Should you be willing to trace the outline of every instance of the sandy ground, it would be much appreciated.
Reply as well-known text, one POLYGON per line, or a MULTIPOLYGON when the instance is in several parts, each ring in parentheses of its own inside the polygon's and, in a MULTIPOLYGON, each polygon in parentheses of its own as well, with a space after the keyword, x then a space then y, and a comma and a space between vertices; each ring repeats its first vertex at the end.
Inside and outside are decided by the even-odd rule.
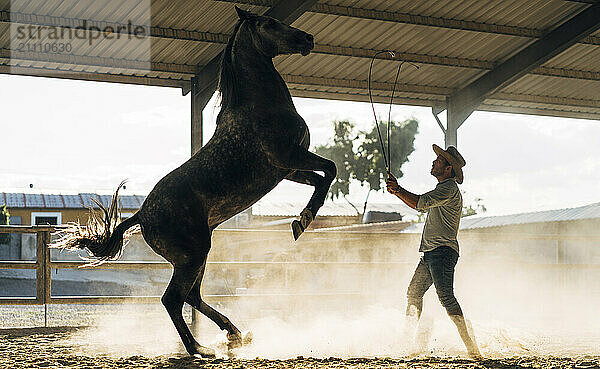
MULTIPOLYGON (((0 368, 74 368, 78 369, 105 368, 295 368, 494 368, 501 369, 516 368, 600 368, 600 338, 595 325, 588 323, 590 332, 584 333, 581 326, 571 335, 542 335, 539 330, 527 331, 504 325, 480 322, 475 326, 482 352, 488 359, 474 362, 464 358, 465 351, 452 324, 442 317, 436 326, 430 347, 430 356, 410 360, 404 357, 400 328, 387 329, 390 320, 399 321, 404 313, 400 310, 373 309, 357 316, 328 315, 298 320, 303 323, 272 318, 238 322, 240 327, 250 329, 254 335, 253 343, 234 352, 235 358, 228 357, 222 344, 225 336, 210 321, 202 320, 195 335, 199 342, 217 349, 219 358, 212 360, 205 360, 188 357, 166 313, 159 304, 129 306, 107 305, 49 305, 44 320, 44 306, 0 306, 0 368)), ((184 315, 188 323, 191 318, 190 309, 184 309, 184 315)), ((243 312, 229 312, 241 317, 243 312)))
POLYGON ((221 359, 207 360, 188 357, 180 353, 154 356, 150 355, 123 356, 117 357, 90 352, 85 354, 86 342, 73 343, 70 338, 84 328, 68 327, 50 327, 48 328, 22 328, 0 329, 0 368, 79 368, 83 369, 118 368, 159 368, 164 369, 215 368, 339 368, 507 368, 600 368, 600 357, 579 357, 575 358, 561 357, 519 357, 473 361, 465 359, 437 357, 412 359, 393 358, 308 358, 300 357, 285 360, 247 359, 221 359))

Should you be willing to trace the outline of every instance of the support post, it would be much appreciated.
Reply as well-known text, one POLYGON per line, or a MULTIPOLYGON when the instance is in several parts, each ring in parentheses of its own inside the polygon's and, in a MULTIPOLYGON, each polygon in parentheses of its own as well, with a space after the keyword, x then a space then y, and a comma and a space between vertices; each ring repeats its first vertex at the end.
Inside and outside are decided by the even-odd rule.
POLYGON ((42 305, 46 304, 46 255, 47 251, 46 247, 45 242, 44 232, 37 232, 36 235, 36 299, 38 304, 42 305))
POLYGON ((212 96, 213 90, 210 94, 206 91, 203 93, 200 92, 198 86, 198 77, 194 76, 191 81, 191 154, 192 156, 199 151, 203 144, 203 110, 212 96))
POLYGON ((459 115, 460 107, 456 105, 452 97, 448 97, 447 100, 447 126, 444 132, 445 136, 445 145, 446 149, 450 146, 457 147, 457 132, 458 128, 462 125, 468 116, 459 115))
POLYGON ((40 231, 36 233, 36 263, 37 261, 36 270, 36 297, 37 303, 44 306, 44 325, 46 328, 48 324, 47 317, 47 304, 50 303, 51 295, 51 277, 50 254, 50 250, 48 250, 48 245, 50 242, 50 231, 40 231))

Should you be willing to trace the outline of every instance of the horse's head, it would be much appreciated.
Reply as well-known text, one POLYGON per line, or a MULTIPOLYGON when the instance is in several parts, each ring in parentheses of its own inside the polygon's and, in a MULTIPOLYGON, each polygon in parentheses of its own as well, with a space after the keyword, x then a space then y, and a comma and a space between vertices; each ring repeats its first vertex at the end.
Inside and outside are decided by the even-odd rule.
POLYGON ((256 49, 267 56, 272 57, 283 54, 290 54, 299 53, 304 56, 309 54, 314 46, 313 36, 310 34, 293 27, 287 25, 274 18, 267 16, 262 16, 243 10, 235 6, 239 18, 239 22, 246 22, 252 31, 252 41, 256 49))

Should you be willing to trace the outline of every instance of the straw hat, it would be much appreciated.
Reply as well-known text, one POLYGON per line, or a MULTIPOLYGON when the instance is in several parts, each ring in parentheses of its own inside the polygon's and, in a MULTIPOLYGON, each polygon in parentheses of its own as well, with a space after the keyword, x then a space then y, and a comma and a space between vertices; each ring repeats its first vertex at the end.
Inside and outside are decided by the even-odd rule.
POLYGON ((456 179, 457 183, 462 184, 464 178, 463 175, 462 167, 464 167, 466 163, 462 156, 454 146, 450 146, 445 150, 435 144, 432 145, 432 146, 435 153, 445 158, 447 161, 453 168, 456 175, 456 179))

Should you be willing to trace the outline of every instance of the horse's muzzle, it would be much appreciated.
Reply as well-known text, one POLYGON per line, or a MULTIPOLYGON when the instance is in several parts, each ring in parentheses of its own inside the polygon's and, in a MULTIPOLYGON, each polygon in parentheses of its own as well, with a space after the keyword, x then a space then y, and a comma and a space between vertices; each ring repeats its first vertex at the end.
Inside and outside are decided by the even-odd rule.
POLYGON ((301 49, 300 47, 300 52, 302 56, 307 56, 314 47, 314 38, 311 34, 304 32, 300 31, 302 32, 297 36, 299 41, 302 45, 301 49))

